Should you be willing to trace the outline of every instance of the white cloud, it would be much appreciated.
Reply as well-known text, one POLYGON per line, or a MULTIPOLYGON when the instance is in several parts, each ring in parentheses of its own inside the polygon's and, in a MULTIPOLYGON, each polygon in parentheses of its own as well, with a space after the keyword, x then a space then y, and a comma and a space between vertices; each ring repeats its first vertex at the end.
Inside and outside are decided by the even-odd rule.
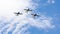
POLYGON ((13 13, 24 9, 25 8, 29 6, 31 6, 31 5, 29 0, 0 0, 0 16, 4 16, 8 18, 12 17, 15 15, 13 13), (8 16, 9 16, 10 17, 8 17, 8 16))
POLYGON ((46 6, 53 5, 57 2, 54 0, 45 0, 45 3, 44 1, 44 0, 43 1, 44 3, 40 3, 41 6, 46 6))
POLYGON ((52 3, 53 5, 55 2, 55 0, 50 0, 46 1, 50 4, 52 3))
POLYGON ((29 19, 30 23, 29 22, 30 25, 35 27, 44 29, 51 28, 51 29, 55 27, 56 26, 52 24, 52 19, 50 18, 45 17, 41 17, 38 19, 33 19, 31 18, 29 19), (40 20, 40 18, 41 18, 41 19, 40 20))

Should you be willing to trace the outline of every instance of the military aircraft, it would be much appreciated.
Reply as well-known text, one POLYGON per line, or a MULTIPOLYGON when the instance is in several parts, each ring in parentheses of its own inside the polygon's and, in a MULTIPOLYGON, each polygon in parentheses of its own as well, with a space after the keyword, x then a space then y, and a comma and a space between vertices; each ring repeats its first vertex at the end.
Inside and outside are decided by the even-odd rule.
POLYGON ((32 11, 32 10, 28 8, 29 9, 23 9, 27 11, 26 12, 32 11))
POLYGON ((37 15, 37 17, 40 15, 35 14, 31 14, 33 17, 34 19, 37 15))
POLYGON ((23 14, 19 12, 17 13, 13 13, 17 15, 16 16, 22 15, 23 14))

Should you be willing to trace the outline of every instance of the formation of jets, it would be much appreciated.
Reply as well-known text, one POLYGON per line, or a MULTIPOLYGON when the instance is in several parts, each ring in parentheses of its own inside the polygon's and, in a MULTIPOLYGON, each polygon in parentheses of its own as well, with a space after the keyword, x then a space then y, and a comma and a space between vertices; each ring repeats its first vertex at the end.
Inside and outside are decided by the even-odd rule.
MULTIPOLYGON (((15 13, 17 12, 13 13, 17 15, 16 16, 22 15, 24 14, 19 12, 15 13)), ((36 14, 31 14, 33 17, 34 19, 36 16, 40 16, 36 14)), ((27 9, 23 9, 27 11, 25 12, 33 11, 31 10, 29 8, 27 9)))

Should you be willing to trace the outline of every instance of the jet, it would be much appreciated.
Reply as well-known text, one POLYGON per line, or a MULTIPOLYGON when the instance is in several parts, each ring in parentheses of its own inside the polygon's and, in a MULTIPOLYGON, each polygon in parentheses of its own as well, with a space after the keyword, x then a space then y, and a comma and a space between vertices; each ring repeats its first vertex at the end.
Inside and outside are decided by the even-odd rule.
POLYGON ((17 15, 16 16, 22 15, 23 14, 19 12, 17 13, 13 13, 17 15))
POLYGON ((31 10, 29 8, 27 9, 23 9, 27 11, 25 12, 33 11, 31 10))
POLYGON ((31 14, 33 17, 34 18, 40 16, 36 14, 31 14))

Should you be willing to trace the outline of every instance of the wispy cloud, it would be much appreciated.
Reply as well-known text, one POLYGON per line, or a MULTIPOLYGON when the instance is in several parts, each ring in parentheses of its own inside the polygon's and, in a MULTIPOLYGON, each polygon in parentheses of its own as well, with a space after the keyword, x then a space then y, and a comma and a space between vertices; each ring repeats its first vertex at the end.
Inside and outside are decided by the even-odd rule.
POLYGON ((55 0, 48 0, 47 3, 52 4, 50 3, 54 4, 55 2, 55 0))
POLYGON ((48 4, 48 6, 51 5, 55 4, 55 0, 47 0, 46 3, 43 4, 47 6, 48 4))

